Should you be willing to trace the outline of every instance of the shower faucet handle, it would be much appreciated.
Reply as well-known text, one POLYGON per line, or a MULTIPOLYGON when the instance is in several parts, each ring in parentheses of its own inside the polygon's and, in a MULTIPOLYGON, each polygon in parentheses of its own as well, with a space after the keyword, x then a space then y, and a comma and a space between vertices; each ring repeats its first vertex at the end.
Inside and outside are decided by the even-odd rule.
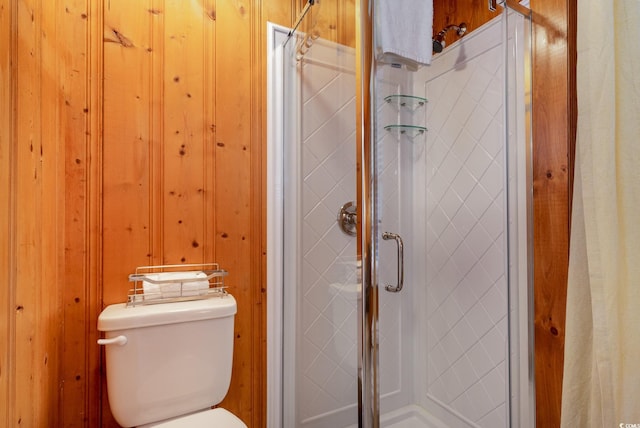
POLYGON ((350 236, 357 236, 357 207, 355 202, 351 201, 346 203, 341 207, 337 217, 337 221, 342 231, 346 234, 350 236))

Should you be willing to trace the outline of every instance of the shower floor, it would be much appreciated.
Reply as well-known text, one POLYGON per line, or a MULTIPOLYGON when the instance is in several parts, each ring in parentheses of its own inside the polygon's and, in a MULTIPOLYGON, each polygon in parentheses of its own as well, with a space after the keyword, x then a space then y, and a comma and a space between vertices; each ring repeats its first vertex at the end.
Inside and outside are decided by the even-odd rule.
POLYGON ((388 428, 424 428, 428 426, 423 421, 418 418, 414 416, 399 422, 395 423, 391 425, 382 425, 388 428))
MULTIPOLYGON (((385 428, 450 428, 449 426, 428 413, 418 406, 410 405, 388 413, 381 415, 381 426, 385 428)), ((346 428, 357 428, 357 425, 354 425, 346 428)))

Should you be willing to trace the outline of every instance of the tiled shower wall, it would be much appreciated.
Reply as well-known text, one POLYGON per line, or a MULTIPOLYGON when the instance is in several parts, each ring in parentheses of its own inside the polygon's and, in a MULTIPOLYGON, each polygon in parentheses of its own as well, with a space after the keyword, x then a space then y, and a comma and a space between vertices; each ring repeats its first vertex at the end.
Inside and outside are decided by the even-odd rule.
MULTIPOLYGON (((392 241, 380 241, 380 386, 386 411, 415 402, 450 426, 506 427, 507 288, 505 271, 503 93, 501 30, 499 22, 472 34, 465 42, 449 48, 430 65, 413 74, 391 70, 379 74, 377 135, 381 218, 380 230, 400 233, 405 239, 406 289, 396 295, 383 290, 384 284, 396 282, 395 246, 392 241), (407 115, 381 100, 386 95, 404 92, 427 97, 427 107, 407 115), (408 120, 427 126, 427 134, 413 138, 393 136, 382 129, 385 124, 408 120)), ((341 205, 356 198, 353 52, 318 40, 298 66, 301 85, 299 156, 299 223, 286 228, 298 235, 299 252, 295 264, 301 267, 296 299, 296 425, 311 428, 347 426, 356 422, 357 382, 357 287, 356 240, 340 232, 335 219, 341 205)))
POLYGON ((504 107, 503 49, 500 40, 500 21, 450 49, 428 68, 424 68, 416 77, 414 89, 429 99, 426 115, 428 131, 424 156, 420 158, 422 174, 415 174, 415 189, 426 202, 426 214, 419 228, 425 230, 424 262, 426 266, 426 276, 421 286, 426 287, 427 335, 427 400, 446 410, 451 421, 463 421, 473 426, 506 427, 507 349, 507 291, 506 264, 504 139, 503 135, 504 107))

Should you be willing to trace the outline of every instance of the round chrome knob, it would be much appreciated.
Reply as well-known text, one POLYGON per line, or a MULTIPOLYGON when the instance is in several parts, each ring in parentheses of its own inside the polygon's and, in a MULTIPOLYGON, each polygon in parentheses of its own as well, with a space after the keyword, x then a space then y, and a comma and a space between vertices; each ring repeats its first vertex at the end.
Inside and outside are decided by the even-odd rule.
POLYGON ((357 208, 354 202, 352 201, 346 203, 341 207, 337 217, 337 221, 342 231, 346 234, 350 236, 357 236, 357 208))

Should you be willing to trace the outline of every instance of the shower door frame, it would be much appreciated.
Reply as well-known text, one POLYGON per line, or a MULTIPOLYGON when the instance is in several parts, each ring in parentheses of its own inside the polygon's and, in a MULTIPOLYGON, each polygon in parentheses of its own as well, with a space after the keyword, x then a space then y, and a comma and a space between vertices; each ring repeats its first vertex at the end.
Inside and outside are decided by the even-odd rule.
POLYGON ((362 428, 379 428, 380 422, 379 366, 378 331, 379 314, 377 273, 378 275, 377 244, 378 229, 376 218, 377 186, 375 142, 375 110, 372 106, 374 98, 375 62, 373 58, 373 28, 375 7, 373 0, 356 0, 356 133, 357 159, 359 164, 356 186, 358 215, 357 234, 358 241, 357 254, 361 269, 361 297, 358 301, 359 305, 358 332, 358 426, 362 428))
MULTIPOLYGON (((288 81, 282 78, 285 74, 287 45, 290 34, 290 28, 268 23, 267 36, 267 69, 273 73, 267 81, 267 121, 270 125, 267 132, 268 145, 267 156, 267 234, 271 237, 267 242, 267 330, 276 334, 269 334, 267 344, 267 425, 274 428, 296 426, 296 415, 290 411, 290 404, 296 401, 297 397, 295 376, 290 369, 295 366, 295 359, 283 350, 296 348, 293 329, 284 334, 286 326, 297 328, 287 305, 296 300, 295 295, 297 291, 288 287, 286 291, 282 285, 299 283, 298 273, 286 268, 286 262, 294 260, 299 252, 292 247, 299 245, 290 238, 285 238, 286 231, 299 226, 286 222, 285 218, 297 210, 296 206, 300 201, 299 189, 294 190, 290 198, 285 197, 296 187, 290 177, 284 175, 286 170, 297 167, 295 158, 299 159, 299 155, 292 152, 284 146, 285 135, 295 135, 294 140, 300 138, 299 131, 294 124, 296 121, 286 122, 288 97, 281 97, 284 93, 300 95, 299 83, 288 81)), ((355 163, 353 173, 355 178, 355 163)))
MULTIPOLYGON (((372 149, 375 121, 371 90, 375 76, 375 65, 373 59, 373 2, 369 0, 356 0, 356 75, 357 147, 360 173, 357 177, 357 194, 361 199, 358 204, 358 254, 361 265, 362 304, 359 308, 358 399, 359 427, 380 427, 380 412, 378 384, 378 350, 377 346, 378 302, 376 244, 377 229, 375 215, 377 184, 375 174, 375 153, 372 149)), ((283 321, 282 314, 283 290, 273 284, 282 284, 285 273, 283 267, 285 259, 281 242, 270 239, 267 243, 268 263, 267 328, 269 332, 267 344, 267 425, 272 428, 285 426, 282 403, 284 391, 283 368, 283 321)), ((279 124, 268 129, 268 142, 280 142, 269 146, 267 152, 267 187, 270 195, 267 199, 267 211, 274 214, 267 220, 268 235, 282 237, 284 229, 282 222, 284 207, 277 202, 282 200, 284 183, 281 149, 284 122, 282 105, 274 104, 280 99, 272 94, 284 91, 283 83, 274 75, 267 83, 268 103, 267 124, 279 124)), ((514 392, 520 396, 518 408, 520 421, 531 421, 535 414, 535 388, 533 374, 531 319, 530 307, 523 322, 522 318, 513 327, 525 325, 525 330, 530 330, 523 345, 528 350, 518 363, 520 386, 514 392)), ((268 49, 268 69, 273 71, 282 64, 282 49, 278 47, 287 36, 290 29, 269 23, 267 35, 268 49)), ((506 0, 501 5, 530 19, 530 10, 521 4, 512 7, 511 1, 506 0)), ((531 224, 526 224, 528 240, 532 237, 531 224)), ((526 194, 528 211, 533 197, 526 194)), ((527 151, 531 150, 530 131, 529 127, 527 151)), ((532 260, 528 259, 527 265, 532 267, 532 260)), ((528 285, 528 295, 533 285, 528 285)), ((533 281, 528 273, 528 282, 533 281)), ((530 165, 530 152, 527 161, 530 165)), ((527 188, 532 189, 528 181, 527 188)))
MULTIPOLYGON (((374 0, 356 0, 356 77, 358 84, 356 93, 358 156, 360 163, 358 179, 358 256, 362 266, 361 285, 362 293, 361 298, 359 332, 358 387, 359 427, 376 428, 380 427, 380 396, 378 388, 378 340, 377 336, 379 319, 378 302, 378 281, 377 238, 379 234, 376 209, 378 193, 376 171, 377 156, 374 149, 376 121, 376 109, 372 106, 375 95, 376 62, 373 58, 373 49, 375 13, 374 0)), ((526 292, 521 294, 519 289, 508 298, 508 375, 508 426, 535 426, 535 378, 533 318, 533 248, 532 139, 531 108, 524 115, 524 167, 519 178, 524 181, 525 195, 517 195, 516 202, 523 202, 525 214, 523 223, 507 233, 526 237, 525 251, 508 250, 508 265, 514 264, 516 277, 509 279, 507 288, 511 289, 512 281, 523 282, 526 292), (512 333, 518 336, 517 350, 513 350, 512 333), (514 307, 518 309, 514 317, 514 307)), ((504 43, 508 43, 509 26, 506 22, 510 11, 519 15, 529 22, 530 31, 532 12, 529 8, 529 0, 501 0, 498 4, 504 8, 504 43)), ((529 73, 522 85, 531 89, 533 76, 529 73)), ((508 145, 507 131, 508 121, 505 117, 505 145, 508 145)), ((505 88, 505 105, 508 105, 509 94, 505 88)), ((508 277, 512 275, 511 266, 507 266, 508 277)), ((505 44, 505 67, 508 62, 505 44)), ((505 69, 505 86, 509 78, 505 69)), ((525 51, 531 56, 531 45, 525 51)), ((507 106, 505 116, 510 114, 507 106)))
POLYGON ((290 29, 268 22, 267 27, 267 69, 273 73, 267 81, 267 123, 276 125, 268 126, 267 133, 268 146, 266 151, 267 157, 267 237, 279 236, 279 239, 267 239, 267 332, 271 332, 267 337, 267 427, 271 428, 284 427, 282 402, 284 389, 283 384, 283 290, 281 286, 284 280, 284 258, 282 237, 284 233, 284 208, 282 203, 284 191, 282 144, 284 132, 284 118, 282 98, 276 95, 284 92, 284 82, 280 77, 283 73, 283 43, 290 29))

